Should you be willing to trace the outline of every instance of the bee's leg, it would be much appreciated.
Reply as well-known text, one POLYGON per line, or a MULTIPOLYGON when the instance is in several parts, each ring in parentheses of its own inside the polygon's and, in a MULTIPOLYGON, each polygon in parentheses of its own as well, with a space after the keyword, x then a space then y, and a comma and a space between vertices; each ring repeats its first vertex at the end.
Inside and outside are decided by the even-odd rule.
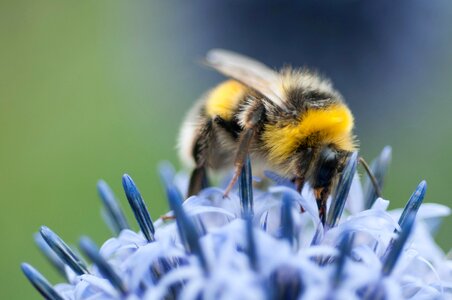
POLYGON ((331 192, 331 188, 333 180, 337 172, 339 164, 339 156, 337 152, 329 147, 324 147, 318 156, 316 164, 317 167, 314 173, 313 179, 313 183, 314 193, 318 207, 319 211, 319 216, 322 223, 324 226, 326 219, 326 210, 327 200, 331 192))
POLYGON ((294 181, 295 186, 297 191, 301 194, 303 187, 305 183, 306 175, 307 171, 309 168, 314 156, 314 152, 312 148, 310 147, 305 149, 304 149, 298 153, 296 167, 297 165, 294 181))
POLYGON ((188 195, 186 196, 190 196, 198 194, 201 190, 209 186, 206 167, 204 166, 199 166, 194 169, 191 174, 189 184, 188 191, 188 195))
MULTIPOLYGON (((295 177, 293 181, 295 185, 295 190, 296 188, 297 192, 301 194, 305 181, 304 177, 295 177)), ((299 204, 300 209, 300 213, 304 213, 305 211, 305 210, 301 204, 299 204)))
MULTIPOLYGON (((298 153, 298 159, 296 173, 296 177, 294 178, 294 182, 296 190, 301 194, 305 183, 307 170, 308 170, 312 161, 314 153, 313 149, 309 147, 304 149, 298 153)), ((302 213, 306 210, 300 205, 300 210, 302 213)))
POLYGON ((233 176, 226 189, 225 188, 224 197, 227 197, 229 193, 232 189, 234 185, 237 181, 241 173, 249 148, 250 144, 255 132, 253 128, 250 128, 245 130, 241 133, 238 148, 235 159, 234 164, 234 171, 233 176))
POLYGON ((303 177, 296 177, 294 180, 295 187, 297 191, 297 192, 301 194, 305 181, 303 177))
POLYGON ((232 189, 234 185, 237 181, 240 175, 247 156, 249 152, 250 145, 256 132, 261 128, 265 115, 265 108, 263 102, 257 100, 255 101, 250 101, 249 106, 244 109, 247 113, 243 116, 243 120, 241 122, 243 129, 239 136, 239 140, 234 163, 234 171, 233 176, 224 193, 224 197, 226 197, 232 189))
POLYGON ((189 183, 188 192, 187 196, 197 195, 202 189, 208 186, 207 168, 206 170, 207 161, 208 149, 212 134, 213 127, 212 120, 208 120, 201 128, 203 129, 199 133, 195 141, 192 154, 196 164, 196 168, 192 171, 189 183))
POLYGON ((314 193, 319 211, 319 217, 322 223, 322 225, 325 225, 326 219, 326 210, 327 200, 330 194, 329 188, 325 187, 317 187, 319 188, 314 188, 314 193))

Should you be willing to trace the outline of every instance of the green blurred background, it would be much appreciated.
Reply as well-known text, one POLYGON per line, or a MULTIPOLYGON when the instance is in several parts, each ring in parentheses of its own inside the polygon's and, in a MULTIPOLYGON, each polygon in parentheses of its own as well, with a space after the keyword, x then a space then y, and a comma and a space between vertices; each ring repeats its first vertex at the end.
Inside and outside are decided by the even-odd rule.
MULTIPOLYGON (((346 9, 360 7, 354 13, 355 19, 368 25, 367 18, 355 18, 363 13, 382 17, 371 23, 373 30, 356 35, 351 24, 337 34, 313 19, 310 27, 297 28, 296 24, 272 25, 275 30, 261 32, 254 41, 253 26, 246 23, 254 12, 260 14, 259 20, 276 16, 287 22, 306 17, 306 10, 298 15, 294 9, 273 4, 261 10, 235 1, 226 1, 218 7, 198 1, 191 3, 176 2, 74 1, 0 1, 0 8, 0 242, 0 278, 2 299, 38 299, 37 294, 19 271, 21 261, 30 262, 55 283, 60 280, 35 247, 32 236, 44 223, 69 242, 76 244, 81 233, 91 236, 100 243, 110 236, 100 216, 100 206, 95 187, 97 180, 102 178, 109 182, 127 211, 130 222, 136 228, 121 190, 121 175, 126 172, 134 177, 155 219, 167 209, 156 171, 157 163, 166 159, 178 165, 175 147, 177 132, 184 113, 201 93, 221 78, 195 63, 211 47, 224 47, 241 51, 258 58, 277 68, 299 53, 297 63, 307 59, 309 64, 330 75, 344 94, 356 116, 357 129, 364 157, 375 157, 386 143, 393 146, 394 159, 384 192, 394 207, 403 205, 419 181, 425 178, 429 185, 426 201, 451 204, 449 192, 452 145, 452 100, 452 21, 451 6, 446 0, 427 7, 414 0, 407 11, 403 5, 367 8, 359 1, 344 1, 346 9), (350 45, 349 34, 354 36, 351 51, 320 51, 328 59, 318 60, 317 51, 305 51, 293 41, 299 30, 326 44, 336 41, 323 39, 323 34, 345 40, 344 45, 350 45), (379 42, 358 47, 368 37, 379 42), (379 36, 379 26, 386 29, 379 36)), ((450 217, 437 237, 444 250, 452 247, 449 230, 452 225, 450 217)), ((332 28, 350 20, 341 8, 337 11, 332 8, 325 18, 333 19, 332 28), (335 19, 335 12, 342 14, 342 18, 335 19)), ((321 6, 309 6, 307 11, 323 11, 321 6)))

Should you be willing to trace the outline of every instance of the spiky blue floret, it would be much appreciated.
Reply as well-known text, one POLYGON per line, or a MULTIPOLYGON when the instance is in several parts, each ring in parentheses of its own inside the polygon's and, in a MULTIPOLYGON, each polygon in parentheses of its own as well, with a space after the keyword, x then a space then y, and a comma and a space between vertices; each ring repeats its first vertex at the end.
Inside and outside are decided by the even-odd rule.
POLYGON ((256 243, 254 231, 252 215, 249 214, 244 216, 244 217, 246 224, 246 252, 249 259, 251 268, 255 271, 259 271, 258 259, 257 254, 256 243))
POLYGON ((350 255, 353 248, 354 236, 353 232, 344 232, 340 238, 339 245, 338 244, 339 255, 337 259, 336 266, 332 280, 333 289, 337 289, 341 282, 345 282, 345 279, 343 278, 345 265, 347 259, 350 255))
POLYGON ((51 249, 47 243, 39 233, 36 233, 34 236, 35 243, 47 259, 51 264, 58 272, 58 273, 64 277, 66 277, 65 265, 64 263, 56 253, 51 249))
POLYGON ((30 265, 26 263, 22 263, 21 268, 23 272, 28 279, 44 298, 50 300, 65 300, 53 287, 41 273, 40 273, 34 268, 30 265))
MULTIPOLYGON (((418 211, 424 199, 427 187, 426 181, 422 181, 417 187, 415 191, 411 196, 402 212, 402 213, 398 221, 399 226, 403 231, 407 226, 409 221, 409 217, 412 216, 416 217, 418 211)), ((393 238, 390 242, 383 256, 383 260, 387 258, 393 250, 398 239, 393 238)))
POLYGON ((412 215, 412 214, 416 215, 422 203, 426 193, 427 185, 426 181, 424 180, 418 185, 415 191, 411 196, 406 205, 400 217, 398 222, 401 228, 402 228, 406 227, 406 223, 408 220, 408 216, 412 215))
POLYGON ((126 286, 122 280, 105 259, 101 256, 97 247, 91 239, 87 237, 82 237, 80 240, 80 248, 87 257, 96 265, 99 270, 100 274, 110 282, 114 288, 115 288, 124 296, 126 296, 128 292, 126 286))
POLYGON ((40 230, 41 235, 48 245, 61 260, 72 269, 75 273, 79 275, 88 274, 88 269, 82 259, 75 254, 70 248, 62 239, 46 226, 42 226, 40 230))
POLYGON ((209 272, 209 267, 199 240, 200 236, 196 227, 190 218, 185 212, 182 206, 183 199, 179 191, 173 186, 167 186, 167 194, 170 207, 174 213, 175 216, 179 234, 185 245, 187 251, 197 256, 205 272, 209 272))
POLYGON ((271 180, 276 184, 279 186, 285 186, 294 189, 296 188, 295 184, 290 180, 291 179, 285 178, 276 173, 272 171, 266 170, 265 172, 264 170, 264 175, 271 180))
POLYGON ((106 211, 106 216, 108 219, 108 223, 111 224, 113 230, 115 234, 119 234, 122 230, 130 228, 122 210, 113 193, 113 192, 106 182, 100 179, 97 184, 97 188, 99 196, 101 199, 106 211))
MULTIPOLYGON (((49 247, 42 250, 60 271, 64 269, 69 282, 52 287, 43 277, 26 264, 24 272, 33 284, 50 299, 163 299, 306 299, 434 299, 452 295, 452 268, 434 243, 424 222, 447 215, 450 211, 442 205, 421 204, 427 184, 421 182, 403 211, 386 211, 389 202, 378 198, 370 209, 362 210, 366 200, 361 193, 359 179, 356 175, 357 154, 353 153, 340 176, 337 189, 329 201, 325 229, 321 224, 315 199, 309 185, 299 194, 291 182, 273 173, 269 176, 281 183, 264 191, 253 188, 250 162, 248 158, 239 179, 239 190, 231 192, 227 198, 223 198, 224 190, 217 188, 204 189, 199 195, 184 200, 182 191, 187 187, 169 164, 161 165, 160 170, 171 211, 153 223, 138 189, 127 174, 122 179, 128 200, 140 227, 141 234, 124 228, 99 249, 89 239, 83 238, 80 244, 82 250, 94 264, 89 270, 64 242, 46 227, 41 228, 41 233, 49 247), (409 237, 413 242, 407 243, 409 237)), ((99 184, 104 198, 113 199, 105 185, 99 184)), ((109 222, 119 228, 119 220, 110 213, 109 222)), ((387 151, 381 155, 383 163, 388 160, 387 151)), ((124 214, 113 204, 116 216, 124 214)))
POLYGON ((384 257, 382 271, 383 276, 388 276, 393 270, 402 252, 406 242, 408 239, 412 231, 416 217, 416 212, 412 211, 407 214, 406 218, 401 227, 401 231, 398 236, 394 241, 394 242, 388 250, 389 250, 384 257))
POLYGON ((295 234, 294 221, 292 215, 292 204, 293 200, 290 193, 284 193, 282 197, 281 218, 281 237, 286 240, 292 245, 294 241, 295 234))
POLYGON ((126 173, 123 177, 122 182, 125 193, 133 212, 141 230, 144 235, 149 242, 153 242, 155 240, 154 235, 155 231, 153 223, 149 213, 139 191, 131 177, 126 173))
POLYGON ((252 174, 250 158, 247 157, 242 170, 239 180, 239 193, 241 201, 242 211, 242 215, 244 216, 249 214, 253 215, 253 203, 252 174))
POLYGON ((342 173, 338 185, 338 187, 334 195, 333 201, 331 203, 328 213, 325 225, 325 229, 327 230, 337 225, 345 207, 345 205, 351 186, 356 171, 358 159, 358 153, 354 152, 350 157, 347 164, 342 173))
POLYGON ((269 279, 269 291, 270 299, 278 299, 295 300, 302 296, 305 288, 304 284, 300 275, 301 275, 298 269, 293 267, 289 265, 282 265, 272 272, 269 279))
MULTIPOLYGON (((373 299, 382 300, 388 298, 387 292, 384 287, 383 283, 385 279, 385 277, 390 276, 397 264, 399 259, 402 254, 407 241, 413 229, 416 217, 416 211, 412 211, 407 214, 406 219, 400 233, 396 239, 389 246, 383 257, 381 273, 381 277, 378 278, 374 284, 366 286, 363 290, 362 295, 362 299, 369 300, 375 300, 373 299)), ((429 299, 435 299, 436 297, 429 296, 429 299)))

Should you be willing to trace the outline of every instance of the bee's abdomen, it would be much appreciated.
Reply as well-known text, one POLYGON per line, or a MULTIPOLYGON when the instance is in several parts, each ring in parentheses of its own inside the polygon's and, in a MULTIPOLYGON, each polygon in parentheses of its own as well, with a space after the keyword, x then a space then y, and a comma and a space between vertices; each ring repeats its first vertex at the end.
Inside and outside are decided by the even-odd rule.
POLYGON ((209 116, 213 118, 217 117, 217 116, 226 121, 230 121, 234 116, 238 109, 239 105, 244 99, 246 95, 247 91, 247 87, 240 83, 234 80, 229 80, 222 83, 216 87, 208 94, 207 99, 205 105, 205 113, 209 116))

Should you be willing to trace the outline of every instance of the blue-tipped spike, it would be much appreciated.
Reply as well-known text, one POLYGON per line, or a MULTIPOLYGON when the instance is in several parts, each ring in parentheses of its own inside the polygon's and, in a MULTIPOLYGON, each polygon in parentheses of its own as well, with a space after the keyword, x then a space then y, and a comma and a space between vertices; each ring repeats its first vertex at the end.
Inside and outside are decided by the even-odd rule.
POLYGON ((267 232, 265 231, 267 231, 267 227, 268 221, 269 212, 268 211, 265 213, 265 217, 261 227, 263 231, 267 232))
POLYGON ((118 235, 122 230, 130 228, 122 210, 112 191, 106 182, 102 180, 98 180, 97 187, 98 193, 106 210, 109 222, 113 228, 114 233, 118 235))
POLYGON ((164 186, 167 186, 173 183, 174 177, 176 172, 175 171, 173 165, 169 162, 165 161, 165 162, 160 163, 158 167, 158 172, 162 181, 164 184, 164 186))
POLYGON ((127 289, 121 279, 109 264, 100 254, 98 248, 95 244, 90 238, 86 237, 82 237, 80 240, 80 248, 85 254, 98 268, 101 275, 107 279, 112 285, 114 287, 123 295, 127 295, 127 289))
POLYGON ((382 283, 381 277, 377 282, 373 283, 370 285, 365 286, 357 291, 357 292, 359 299, 368 300, 383 300, 387 299, 386 290, 382 283))
POLYGON ((332 202, 329 209, 325 225, 325 230, 335 227, 338 223, 343 212, 353 179, 356 172, 357 165, 358 159, 358 153, 354 152, 350 157, 342 173, 332 202))
POLYGON ((280 299, 291 300, 300 299, 305 287, 300 276, 300 272, 295 268, 289 265, 281 265, 270 274, 270 278, 269 287, 270 299, 280 299))
POLYGON ((324 229, 321 223, 317 225, 317 227, 311 242, 311 246, 319 245, 322 240, 324 235, 324 229))
POLYGON ((241 173, 239 180, 239 191, 242 209, 242 217, 248 214, 253 214, 253 194, 252 179, 252 175, 251 164, 249 156, 247 156, 246 160, 241 173))
POLYGON ((290 179, 282 177, 282 176, 274 172, 269 170, 265 170, 264 173, 265 176, 280 186, 284 186, 289 187, 295 189, 295 185, 290 179))
POLYGON ((131 177, 127 174, 124 174, 122 180, 123 187, 127 198, 137 221, 140 228, 142 232, 148 241, 151 242, 155 241, 154 235, 155 231, 153 223, 145 204, 139 191, 131 177))
POLYGON ((418 210, 422 203, 425 196, 426 191, 427 187, 427 184, 425 180, 424 180, 420 182, 415 191, 411 196, 406 205, 399 219, 398 224, 402 227, 404 227, 406 222, 407 217, 410 213, 414 213, 416 215, 418 210))
POLYGON ((339 286, 342 281, 344 266, 345 268, 345 263, 347 258, 350 254, 352 249, 354 237, 353 233, 349 232, 345 232, 342 236, 338 245, 339 255, 336 262, 336 268, 333 277, 333 288, 335 289, 339 286))
POLYGON ((200 216, 198 216, 193 219, 196 226, 197 230, 201 237, 207 234, 207 230, 200 216))
POLYGON ((36 244, 41 251, 49 262, 55 267, 59 274, 66 278, 65 264, 64 263, 55 253, 49 246, 43 238, 39 233, 34 234, 34 239, 36 244))
POLYGON ((77 275, 88 274, 88 270, 85 264, 67 245, 61 238, 46 226, 42 226, 40 229, 40 233, 43 238, 52 250, 57 254, 59 258, 73 270, 77 275))
MULTIPOLYGON (((378 157, 371 162, 370 168, 381 190, 384 183, 384 179, 388 169, 391 162, 392 154, 392 148, 389 146, 385 146, 378 157)), ((364 184, 364 201, 366 209, 370 209, 377 198, 378 197, 374 187, 369 179, 367 179, 364 184)))
POLYGON ((62 296, 57 292, 41 273, 40 274, 37 270, 27 263, 22 263, 21 268, 24 274, 31 283, 36 289, 45 299, 50 300, 64 300, 62 296))
POLYGON ((290 244, 291 245, 293 245, 295 229, 294 231, 294 222, 292 214, 292 198, 290 194, 285 192, 282 198, 281 217, 281 237, 287 240, 290 244))
POLYGON ((246 253, 248 256, 250 263, 251 267, 254 271, 258 271, 258 262, 256 244, 252 220, 252 216, 251 215, 247 215, 246 217, 245 215, 246 236, 247 244, 246 253))
MULTIPOLYGON (((417 187, 415 191, 411 196, 406 205, 399 219, 398 223, 402 229, 402 231, 408 226, 407 222, 409 221, 408 218, 412 214, 415 218, 419 209, 421 205, 425 195, 427 187, 426 181, 422 181, 417 187)), ((382 260, 384 260, 388 257, 390 252, 392 252, 396 242, 397 242, 397 239, 392 239, 389 243, 387 248, 385 252, 382 257, 382 260)))
POLYGON ((396 264, 398 259, 411 232, 414 226, 416 216, 416 212, 412 211, 407 214, 404 224, 398 237, 394 241, 393 243, 391 242, 383 258, 382 267, 382 275, 386 276, 390 275, 396 264))
POLYGON ((180 237, 187 251, 197 256, 203 268, 206 273, 208 272, 208 264, 201 246, 199 239, 200 239, 200 235, 191 219, 188 217, 183 208, 182 205, 183 200, 179 192, 176 187, 171 185, 167 187, 167 195, 169 202, 170 207, 174 214, 176 221, 180 237))
POLYGON ((152 280, 156 285, 162 277, 169 272, 174 269, 173 266, 172 262, 167 258, 162 257, 153 262, 150 268, 152 276, 152 280))

